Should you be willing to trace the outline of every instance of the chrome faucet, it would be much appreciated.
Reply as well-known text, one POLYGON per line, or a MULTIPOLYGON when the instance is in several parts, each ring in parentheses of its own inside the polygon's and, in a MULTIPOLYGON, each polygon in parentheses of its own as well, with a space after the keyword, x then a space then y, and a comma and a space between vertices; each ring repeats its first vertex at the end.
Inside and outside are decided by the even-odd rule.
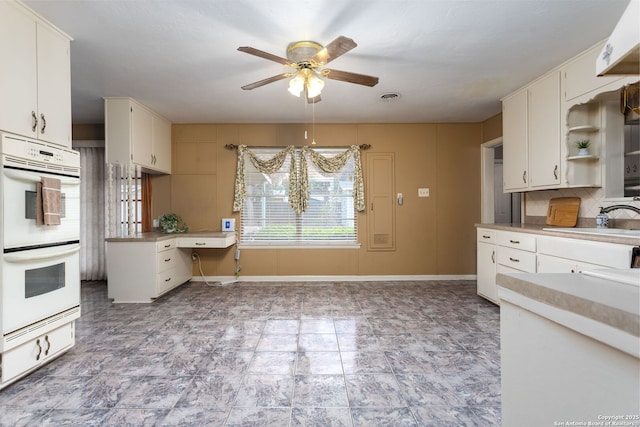
POLYGON ((636 213, 640 214, 640 208, 634 206, 626 205, 611 205, 613 206, 604 207, 600 207, 600 213, 602 214, 606 214, 612 211, 621 209, 625 209, 633 211, 636 213))
POLYGON ((634 206, 626 205, 613 205, 606 207, 600 207, 600 213, 596 217, 596 228, 607 228, 609 220, 607 213, 615 210, 624 209, 630 210, 640 215, 640 208, 634 206))

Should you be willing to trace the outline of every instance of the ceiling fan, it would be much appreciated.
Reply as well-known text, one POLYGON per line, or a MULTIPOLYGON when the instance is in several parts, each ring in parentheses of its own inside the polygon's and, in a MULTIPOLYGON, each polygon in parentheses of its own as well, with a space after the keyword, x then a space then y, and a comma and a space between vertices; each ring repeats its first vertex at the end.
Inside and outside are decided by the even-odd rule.
POLYGON ((299 97, 304 90, 307 102, 314 103, 321 100, 320 95, 324 82, 320 77, 372 87, 378 83, 378 77, 326 68, 324 66, 357 46, 353 40, 341 35, 324 47, 315 41, 299 41, 288 44, 286 58, 271 54, 252 47, 243 46, 237 49, 243 52, 286 65, 295 69, 295 71, 283 73, 243 86, 242 90, 251 90, 261 86, 287 78, 292 77, 289 84, 289 92, 299 97))

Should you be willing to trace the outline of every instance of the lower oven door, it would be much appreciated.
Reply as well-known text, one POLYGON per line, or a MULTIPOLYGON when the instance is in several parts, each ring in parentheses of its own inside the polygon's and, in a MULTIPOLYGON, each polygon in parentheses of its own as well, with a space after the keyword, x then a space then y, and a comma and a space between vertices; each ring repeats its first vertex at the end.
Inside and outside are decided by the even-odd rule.
POLYGON ((2 261, 1 318, 2 333, 6 334, 71 308, 80 305, 79 244, 70 244, 15 252, 4 253, 2 261))

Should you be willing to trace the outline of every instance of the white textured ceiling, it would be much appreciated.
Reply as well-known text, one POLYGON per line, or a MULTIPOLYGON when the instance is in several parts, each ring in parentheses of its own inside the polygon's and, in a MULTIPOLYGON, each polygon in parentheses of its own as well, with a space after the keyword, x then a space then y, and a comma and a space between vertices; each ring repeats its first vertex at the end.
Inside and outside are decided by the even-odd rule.
POLYGON ((276 123, 328 122, 473 122, 487 119, 500 111, 500 98, 608 36, 629 0, 313 0, 207 0, 25 0, 26 4, 74 38, 71 46, 73 123, 103 123, 103 97, 131 96, 176 123, 276 123), (247 92, 239 87, 286 71, 285 66, 235 50, 240 46, 250 46, 284 57, 288 42, 311 39, 325 45, 340 34, 354 39, 359 46, 330 64, 330 68, 378 76, 381 82, 372 88, 328 79, 320 102, 313 107, 288 93, 286 79, 247 92), (381 101, 381 94, 397 91, 402 97, 392 102, 381 101))

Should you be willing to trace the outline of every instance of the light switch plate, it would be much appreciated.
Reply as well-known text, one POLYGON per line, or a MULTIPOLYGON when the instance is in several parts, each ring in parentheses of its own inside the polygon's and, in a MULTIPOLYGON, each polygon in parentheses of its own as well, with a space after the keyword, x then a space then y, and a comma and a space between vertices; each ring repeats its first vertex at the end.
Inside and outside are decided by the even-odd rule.
POLYGON ((429 189, 430 188, 419 188, 418 191, 418 197, 428 197, 430 196, 429 189))

